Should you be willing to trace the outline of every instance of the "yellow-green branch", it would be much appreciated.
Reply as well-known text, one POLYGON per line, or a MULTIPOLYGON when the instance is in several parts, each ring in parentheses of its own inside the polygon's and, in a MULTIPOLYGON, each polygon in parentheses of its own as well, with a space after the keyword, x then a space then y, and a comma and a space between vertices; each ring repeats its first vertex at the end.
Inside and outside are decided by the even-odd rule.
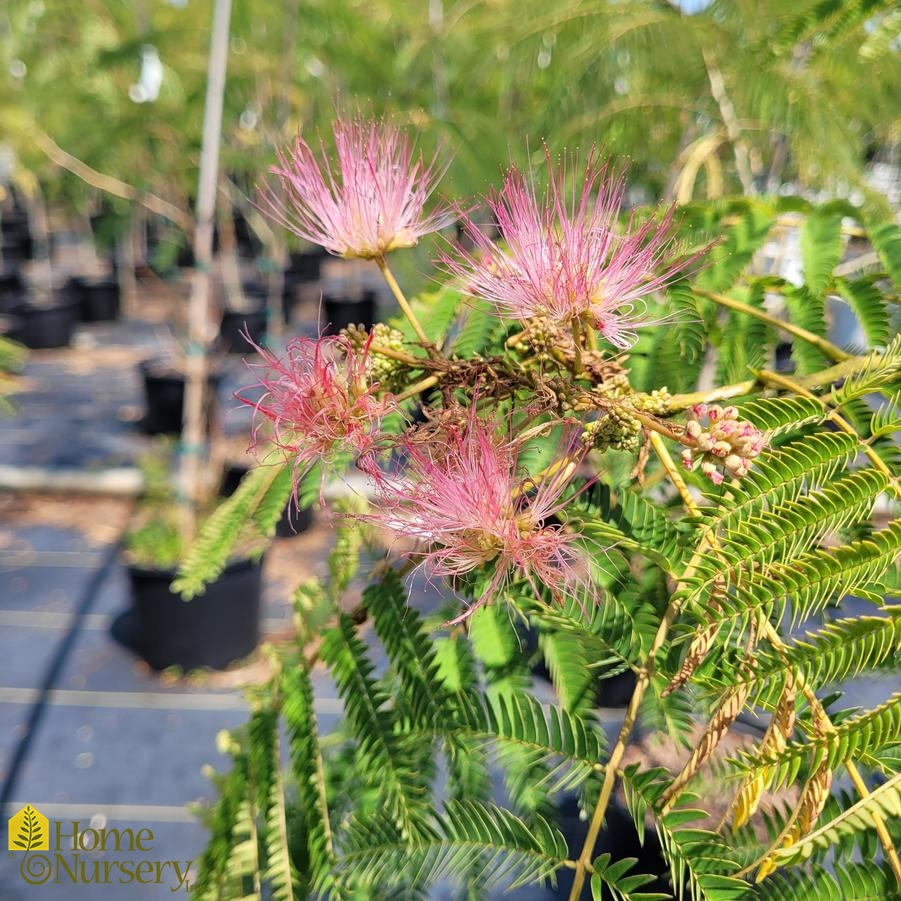
POLYGON ((712 300, 718 304, 762 321, 775 328, 790 334, 814 346, 831 359, 837 362, 848 360, 852 355, 810 331, 793 323, 779 319, 755 307, 722 294, 695 288, 694 292, 698 295, 712 300))

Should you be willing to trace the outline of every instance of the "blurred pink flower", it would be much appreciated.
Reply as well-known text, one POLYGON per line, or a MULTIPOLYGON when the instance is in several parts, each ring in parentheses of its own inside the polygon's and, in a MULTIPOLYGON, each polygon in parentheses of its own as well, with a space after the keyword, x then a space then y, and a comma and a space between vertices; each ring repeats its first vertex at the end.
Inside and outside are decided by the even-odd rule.
POLYGON ((465 427, 447 429, 442 438, 423 445, 408 442, 404 447, 407 458, 405 480, 382 479, 377 485, 375 511, 363 518, 393 532, 396 536, 415 539, 421 545, 411 556, 419 558, 431 574, 455 579, 487 563, 494 566, 492 578, 480 597, 452 622, 460 622, 482 606, 497 598, 514 575, 525 576, 536 593, 543 585, 559 600, 567 596, 582 599, 592 594, 587 555, 577 543, 579 537, 548 521, 568 503, 563 496, 570 479, 571 467, 551 467, 552 473, 534 482, 519 468, 517 443, 500 439, 496 422, 482 422, 472 412, 465 427))
POLYGON ((262 371, 260 382, 242 390, 264 389, 263 394, 256 400, 238 396, 239 400, 255 408, 254 441, 260 441, 260 431, 266 422, 272 424, 272 438, 267 433, 261 441, 271 441, 294 461, 295 483, 315 462, 332 460, 337 454, 348 451, 357 455, 359 467, 371 473, 376 472, 374 455, 381 417, 395 407, 392 395, 376 397, 370 373, 368 344, 359 352, 342 335, 316 338, 297 337, 288 343, 284 357, 279 357, 264 348, 256 347, 264 362, 247 364, 262 371))
POLYGON ((368 259, 380 258, 392 250, 415 245, 422 236, 440 229, 454 220, 457 216, 444 207, 426 215, 424 208, 437 176, 434 161, 426 166, 421 155, 416 157, 410 140, 403 132, 382 121, 368 121, 358 118, 350 120, 337 120, 333 127, 338 160, 330 159, 322 141, 320 158, 299 135, 292 149, 277 152, 278 163, 269 170, 277 178, 281 191, 271 184, 261 185, 261 208, 282 226, 306 240, 322 246, 335 255, 368 259))
POLYGON ((616 231, 626 185, 591 153, 581 183, 568 177, 565 166, 555 168, 546 150, 549 183, 543 198, 538 197, 534 184, 514 167, 506 175, 501 190, 486 198, 503 237, 501 241, 491 240, 472 220, 464 219, 464 230, 475 249, 470 253, 459 247, 457 257, 446 256, 442 262, 460 279, 467 293, 490 301, 501 315, 523 320, 541 316, 557 321, 581 320, 591 325, 613 345, 625 349, 635 343, 636 329, 653 323, 647 319, 644 298, 665 285, 693 259, 676 259, 670 255, 672 207, 660 221, 649 220, 635 228, 631 218, 624 234, 616 231), (573 181, 571 201, 566 198, 569 180, 573 181))

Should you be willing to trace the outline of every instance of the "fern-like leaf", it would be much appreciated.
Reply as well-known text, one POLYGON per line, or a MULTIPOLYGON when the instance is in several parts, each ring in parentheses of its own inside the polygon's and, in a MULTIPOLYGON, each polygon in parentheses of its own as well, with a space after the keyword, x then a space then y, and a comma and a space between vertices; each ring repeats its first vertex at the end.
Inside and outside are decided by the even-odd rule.
POLYGON ((897 884, 894 875, 887 864, 880 866, 869 860, 844 867, 814 867, 809 870, 794 869, 778 871, 759 885, 753 897, 766 901, 874 901, 892 898, 897 892, 897 884))
POLYGON ((409 842, 399 841, 391 823, 383 818, 374 818, 366 823, 355 823, 349 837, 350 847, 341 864, 368 884, 390 884, 409 879, 414 885, 426 886, 443 877, 452 877, 478 864, 490 884, 501 884, 511 888, 528 883, 549 881, 568 856, 566 842, 558 830, 540 816, 536 816, 527 823, 508 811, 490 804, 481 805, 464 802, 448 802, 443 815, 437 818, 433 829, 409 842))
POLYGON ((241 540, 247 538, 245 523, 253 517, 257 510, 269 510, 275 505, 282 509, 290 492, 290 466, 258 466, 250 471, 234 494, 220 505, 203 526, 196 540, 185 556, 171 589, 186 599, 202 594, 206 586, 221 574, 241 540), (284 483, 286 470, 288 482, 287 491, 284 483))
POLYGON ((386 692, 373 677, 373 667, 363 644, 357 636, 353 622, 346 614, 340 614, 337 623, 324 637, 321 651, 323 659, 329 666, 345 705, 346 714, 353 728, 361 757, 366 760, 368 770, 378 778, 387 811, 393 818, 403 836, 412 835, 418 830, 428 810, 424 780, 427 774, 416 765, 422 762, 410 753, 410 740, 404 741, 396 728, 396 716, 386 692))
POLYGON ((282 690, 284 697, 282 708, 290 747, 292 764, 299 798, 299 814, 302 820, 307 859, 309 866, 309 883, 319 891, 327 884, 335 856, 326 794, 325 775, 318 734, 318 727, 313 704, 313 689, 306 666, 298 665, 287 668, 284 672, 282 690))

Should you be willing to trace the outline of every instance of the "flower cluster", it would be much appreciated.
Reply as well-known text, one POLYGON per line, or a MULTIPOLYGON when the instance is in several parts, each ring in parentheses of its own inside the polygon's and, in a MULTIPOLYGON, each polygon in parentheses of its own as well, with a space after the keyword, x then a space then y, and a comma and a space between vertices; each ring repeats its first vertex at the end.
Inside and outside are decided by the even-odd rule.
POLYGON ((320 160, 309 144, 298 136, 293 149, 278 152, 278 163, 269 170, 276 177, 280 192, 272 185, 261 186, 261 204, 264 210, 289 231, 340 256, 349 258, 378 259, 394 249, 413 246, 423 236, 449 225, 457 217, 444 207, 426 214, 425 205, 433 189, 436 174, 434 162, 426 165, 421 156, 417 158, 410 140, 404 133, 387 123, 359 119, 337 121, 333 130, 338 160, 331 161, 322 143, 320 160))
POLYGON ((460 281, 467 293, 490 301, 500 315, 524 321, 544 316, 552 322, 587 324, 617 348, 626 349, 636 341, 636 328, 652 324, 646 315, 644 299, 667 283, 691 261, 670 256, 672 209, 658 222, 649 220, 636 228, 632 220, 623 234, 617 227, 623 201, 624 181, 609 174, 607 167, 590 155, 583 177, 572 186, 572 201, 567 200, 568 177, 565 169, 555 169, 548 153, 549 186, 541 199, 530 180, 513 167, 506 176, 500 191, 486 198, 503 238, 503 243, 491 239, 473 220, 463 220, 464 231, 475 249, 470 253, 459 247, 457 257, 445 257, 444 264, 460 281))
POLYGON ((384 323, 375 323, 370 331, 366 331, 363 327, 355 325, 350 326, 343 331, 355 349, 361 350, 368 345, 375 345, 368 357, 371 381, 378 383, 381 388, 390 390, 398 381, 403 379, 405 371, 396 359, 379 352, 378 349, 401 352, 407 350, 403 332, 384 323))
POLYGON ((738 419, 739 411, 734 406, 722 407, 715 405, 698 404, 690 409, 691 416, 686 425, 685 439, 693 444, 682 451, 682 460, 687 469, 693 469, 700 461, 700 471, 716 485, 723 483, 724 477, 720 467, 734 478, 741 478, 749 472, 752 460, 761 454, 766 442, 765 436, 749 422, 738 419), (700 421, 706 417, 706 426, 700 421))
MULTIPOLYGON (((581 177, 555 166, 546 152, 550 184, 540 197, 530 177, 511 168, 500 191, 487 198, 501 237, 496 240, 471 219, 463 225, 472 246, 442 260, 467 293, 487 300, 499 315, 524 321, 524 330, 507 345, 507 355, 469 361, 447 356, 429 341, 383 259, 390 250, 409 246, 454 218, 445 210, 424 213, 436 168, 416 158, 409 139, 386 123, 355 120, 335 124, 336 161, 316 154, 300 137, 272 170, 281 188, 264 187, 262 205, 285 227, 337 255, 376 260, 428 355, 410 356, 402 331, 381 324, 369 331, 353 326, 337 337, 295 338, 281 357, 259 347, 262 374, 252 399, 241 398, 256 409, 255 439, 265 436, 293 460, 295 481, 315 463, 350 453, 373 480, 374 505, 362 519, 414 544, 407 552, 430 572, 458 584, 483 575, 487 583, 455 623, 500 596, 513 579, 524 579, 538 595, 547 589, 554 599, 598 600, 584 537, 566 528, 564 511, 578 487, 571 487, 577 466, 591 449, 637 451, 647 417, 667 414, 666 389, 647 394, 633 392, 621 362, 595 344, 596 333, 618 350, 632 346, 638 328, 651 324, 644 303, 691 261, 672 253, 672 208, 661 219, 620 225, 625 184, 591 153, 581 177), (573 427, 557 459, 530 477, 522 461, 525 436, 546 427, 534 417, 546 413, 555 416, 585 415, 588 423, 573 427), (424 412, 428 426, 390 437, 382 434, 382 418, 402 401, 432 388, 440 401, 424 412), (486 413, 491 397, 516 399, 530 392, 541 401, 521 411, 532 428, 511 437, 515 413, 486 413), (392 449, 391 467, 381 462, 380 449, 392 449), (491 380, 491 391, 480 397, 479 381, 491 380)), ((722 469, 739 478, 763 447, 763 436, 731 408, 697 406, 686 429, 684 461, 719 484, 722 469)))
POLYGON ((257 440, 263 423, 271 423, 273 443, 293 459, 296 475, 303 475, 316 461, 333 459, 338 452, 350 452, 356 455, 361 468, 373 471, 375 449, 381 417, 395 406, 391 394, 377 395, 369 371, 369 346, 357 350, 344 336, 313 338, 298 337, 288 343, 284 357, 279 357, 264 348, 256 348, 264 362, 248 364, 262 371, 261 381, 244 390, 251 392, 262 388, 262 395, 254 399, 238 396, 243 403, 253 406, 257 414, 253 437, 257 440))
MULTIPOLYGON (((493 564, 493 575, 478 600, 453 622, 460 621, 497 596, 514 575, 526 578, 536 593, 545 585, 555 598, 574 597, 580 600, 591 591, 587 557, 577 542, 579 537, 551 521, 566 505, 565 493, 574 467, 561 460, 547 468, 547 475, 535 482, 520 469, 518 444, 501 437, 498 421, 479 419, 473 409, 462 426, 448 426, 439 437, 423 445, 409 441, 405 443, 406 471, 403 480, 384 478, 378 481, 375 511, 364 518, 401 538, 415 539, 417 546, 413 553, 431 574, 457 579, 484 565, 493 564)), ((566 443, 570 453, 580 453, 574 440, 566 443)), ((563 459, 573 462, 570 454, 563 459)))

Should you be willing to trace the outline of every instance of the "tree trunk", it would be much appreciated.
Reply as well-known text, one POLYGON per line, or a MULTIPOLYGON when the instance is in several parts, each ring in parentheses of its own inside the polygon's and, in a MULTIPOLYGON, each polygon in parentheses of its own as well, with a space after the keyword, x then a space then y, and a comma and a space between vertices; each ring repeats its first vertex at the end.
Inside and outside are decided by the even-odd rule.
POLYGON ((231 0, 216 0, 214 10, 206 96, 194 239, 195 264, 189 308, 188 344, 186 363, 186 384, 181 456, 181 491, 184 514, 183 521, 185 541, 193 539, 196 524, 196 507, 200 497, 200 483, 206 436, 204 409, 207 372, 208 329, 214 220, 217 194, 218 166, 230 24, 231 0))

